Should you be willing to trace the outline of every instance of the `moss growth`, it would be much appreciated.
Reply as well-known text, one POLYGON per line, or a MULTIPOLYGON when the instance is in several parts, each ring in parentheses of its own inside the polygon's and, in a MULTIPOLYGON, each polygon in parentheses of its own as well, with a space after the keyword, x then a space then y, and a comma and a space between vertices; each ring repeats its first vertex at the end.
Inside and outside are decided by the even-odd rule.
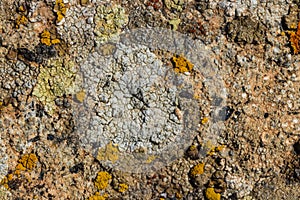
POLYGON ((106 161, 108 160, 114 163, 119 159, 119 151, 117 146, 112 144, 112 142, 108 143, 104 148, 100 148, 98 151, 97 159, 100 160, 106 160, 106 161))
POLYGON ((99 171, 101 172, 98 172, 95 182, 94 182, 96 187, 98 190, 102 190, 106 188, 108 186, 109 182, 110 181, 112 177, 108 172, 104 171, 99 171))
POLYGON ((205 196, 207 200, 219 200, 221 199, 221 195, 220 194, 215 192, 214 188, 207 188, 205 192, 205 196))
POLYGON ((298 54, 300 51, 300 20, 297 27, 297 31, 288 31, 290 38, 291 48, 292 46, 293 52, 294 54, 298 54))
POLYGON ((205 164, 204 163, 200 163, 198 164, 192 168, 191 172, 189 173, 192 175, 190 176, 194 178, 198 176, 199 175, 200 175, 204 173, 204 168, 205 164))
POLYGON ((128 185, 124 183, 122 183, 118 185, 118 192, 123 193, 127 191, 128 189, 128 185))
POLYGON ((96 23, 94 32, 96 36, 96 44, 101 44, 109 40, 114 38, 121 32, 121 28, 128 23, 128 16, 125 12, 124 8, 118 5, 114 6, 108 6, 102 5, 98 7, 97 8, 97 13, 95 19, 95 23, 96 23))
POLYGON ((175 56, 173 57, 172 57, 171 61, 172 61, 175 72, 180 73, 191 72, 193 68, 194 65, 189 61, 182 56, 175 56))
POLYGON ((79 80, 79 75, 77 74, 77 70, 73 62, 65 60, 57 59, 52 59, 48 61, 47 66, 41 66, 39 75, 37 79, 37 83, 33 91, 33 95, 37 97, 45 106, 45 110, 52 115, 55 110, 55 99, 64 95, 74 94, 80 90, 77 84, 79 80))

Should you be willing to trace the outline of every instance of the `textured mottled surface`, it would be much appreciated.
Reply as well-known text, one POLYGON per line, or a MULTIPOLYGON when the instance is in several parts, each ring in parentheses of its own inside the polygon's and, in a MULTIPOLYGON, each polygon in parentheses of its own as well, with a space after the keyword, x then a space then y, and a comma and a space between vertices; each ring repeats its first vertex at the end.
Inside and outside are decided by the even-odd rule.
POLYGON ((19 1, 1 0, 0 5, 0 149, 0 199, 211 199, 226 199, 257 200, 264 199, 293 200, 299 199, 300 175, 300 59, 299 48, 300 0, 245 1, 213 0, 126 0, 122 1, 78 0, 63 0, 19 1), (145 33, 141 30, 151 29, 145 33))

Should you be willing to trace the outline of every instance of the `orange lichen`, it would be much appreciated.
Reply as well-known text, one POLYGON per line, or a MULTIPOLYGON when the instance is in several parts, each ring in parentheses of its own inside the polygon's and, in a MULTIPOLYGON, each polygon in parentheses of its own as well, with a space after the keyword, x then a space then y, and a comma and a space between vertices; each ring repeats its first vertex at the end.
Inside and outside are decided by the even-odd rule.
POLYGON ((191 72, 193 68, 194 65, 192 63, 182 56, 175 56, 173 57, 172 57, 171 61, 172 61, 175 72, 180 73, 191 72))
POLYGON ((209 200, 219 200, 221 199, 221 195, 220 194, 215 192, 214 188, 207 188, 205 192, 205 197, 209 200))
POLYGON ((198 164, 192 168, 192 169, 190 173, 193 178, 198 177, 196 176, 200 175, 204 173, 204 168, 205 164, 204 163, 200 163, 198 164))
POLYGON ((297 31, 288 31, 288 32, 290 36, 290 40, 291 46, 293 49, 294 54, 298 54, 300 51, 300 21, 299 21, 297 29, 297 31))
POLYGON ((112 177, 108 172, 104 171, 99 171, 101 172, 98 172, 95 182, 94 182, 97 189, 101 190, 105 189, 108 185, 110 180, 112 177))

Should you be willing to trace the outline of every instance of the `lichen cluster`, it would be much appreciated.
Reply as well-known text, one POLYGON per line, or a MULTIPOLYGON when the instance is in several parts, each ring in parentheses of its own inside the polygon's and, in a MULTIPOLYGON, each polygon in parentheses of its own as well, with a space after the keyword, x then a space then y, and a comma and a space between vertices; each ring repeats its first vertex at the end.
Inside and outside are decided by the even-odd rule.
POLYGON ((46 45, 49 46, 54 45, 60 43, 60 40, 56 38, 52 39, 51 36, 50 32, 46 30, 44 30, 41 34, 41 43, 46 45))
POLYGON ((10 189, 10 185, 16 178, 20 176, 21 172, 29 172, 36 167, 38 160, 37 156, 35 154, 31 153, 30 154, 26 154, 21 157, 18 161, 18 163, 14 170, 3 178, 1 181, 1 185, 3 185, 6 189, 10 189))
POLYGON ((29 171, 33 169, 35 167, 38 160, 37 156, 35 154, 31 153, 32 154, 26 154, 19 159, 19 163, 16 167, 16 170, 20 170, 24 171, 29 170, 29 171))
POLYGON ((193 70, 193 66, 194 66, 192 63, 182 56, 176 56, 172 57, 171 61, 172 61, 175 72, 180 73, 191 72, 193 70))
POLYGON ((204 168, 205 164, 204 163, 200 163, 198 164, 192 168, 191 172, 189 173, 191 173, 191 177, 195 178, 195 177, 204 173, 204 168))
POLYGON ((128 189, 128 185, 124 183, 122 183, 118 185, 118 192, 123 193, 127 191, 128 189))
POLYGON ((221 198, 221 194, 215 192, 214 188, 207 188, 205 192, 205 196, 207 199, 208 200, 220 200, 221 198))
POLYGON ((164 3, 167 8, 171 10, 172 9, 173 9, 179 12, 183 11, 183 7, 185 2, 184 0, 164 0, 164 3))
POLYGON ((107 194, 101 195, 100 196, 99 192, 96 192, 94 195, 90 196, 88 200, 104 200, 108 198, 108 195, 107 194))
POLYGON ((45 110, 50 114, 52 114, 55 108, 55 99, 64 95, 76 94, 77 91, 79 91, 79 84, 75 84, 79 81, 79 76, 77 75, 77 71, 76 67, 73 62, 66 59, 62 60, 62 59, 49 60, 48 65, 41 66, 39 75, 37 79, 37 83, 33 91, 33 95, 37 97, 45 106, 45 110))
POLYGON ((119 158, 119 151, 117 145, 113 145, 113 143, 111 142, 109 143, 104 147, 103 148, 99 148, 97 158, 99 160, 108 160, 112 162, 113 163, 115 163, 119 158))
POLYGON ((56 2, 54 8, 54 12, 55 12, 57 17, 56 20, 56 24, 59 24, 64 18, 66 14, 67 10, 66 6, 63 1, 64 0, 56 0, 56 2))
POLYGON ((108 172, 104 171, 99 171, 101 172, 98 172, 95 182, 94 181, 95 186, 98 190, 102 190, 106 188, 107 188, 107 185, 108 187, 110 181, 112 178, 112 177, 108 172))
POLYGON ((18 9, 18 13, 17 17, 15 21, 15 27, 18 28, 21 26, 19 25, 26 25, 28 22, 28 18, 26 16, 26 11, 25 7, 21 5, 18 9))
POLYGON ((102 5, 97 8, 97 13, 95 17, 95 23, 96 23, 94 32, 96 36, 96 44, 100 44, 105 42, 116 37, 121 31, 121 28, 128 23, 128 16, 125 12, 124 8, 120 6, 116 5, 117 6, 106 6, 102 5))

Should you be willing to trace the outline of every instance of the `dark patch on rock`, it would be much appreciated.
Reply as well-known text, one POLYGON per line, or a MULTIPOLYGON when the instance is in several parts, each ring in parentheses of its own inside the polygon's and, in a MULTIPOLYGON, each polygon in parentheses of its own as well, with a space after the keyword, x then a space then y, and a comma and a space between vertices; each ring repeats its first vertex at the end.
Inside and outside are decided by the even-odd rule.
POLYGON ((69 169, 70 172, 73 173, 78 173, 79 171, 83 171, 84 170, 84 166, 83 163, 78 163, 80 164, 77 164, 69 169))
POLYGON ((248 16, 246 17, 240 17, 226 24, 226 26, 225 30, 229 39, 238 43, 247 44, 259 44, 264 42, 265 40, 266 27, 260 22, 257 22, 252 19, 248 16))

